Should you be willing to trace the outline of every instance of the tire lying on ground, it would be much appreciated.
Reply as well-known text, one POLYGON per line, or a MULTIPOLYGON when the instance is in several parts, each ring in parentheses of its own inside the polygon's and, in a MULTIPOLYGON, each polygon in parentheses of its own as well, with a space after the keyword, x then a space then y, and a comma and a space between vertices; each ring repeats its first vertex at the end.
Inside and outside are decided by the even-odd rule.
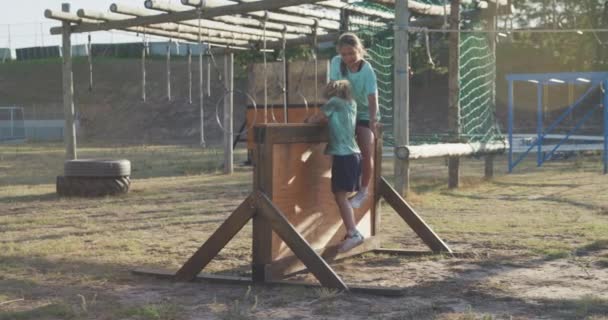
POLYGON ((130 185, 130 178, 131 168, 130 161, 126 160, 92 160, 80 159, 78 160, 69 160, 64 162, 64 176, 57 176, 56 187, 57 193, 62 196, 74 196, 93 197, 100 196, 124 194, 128 192, 130 185))

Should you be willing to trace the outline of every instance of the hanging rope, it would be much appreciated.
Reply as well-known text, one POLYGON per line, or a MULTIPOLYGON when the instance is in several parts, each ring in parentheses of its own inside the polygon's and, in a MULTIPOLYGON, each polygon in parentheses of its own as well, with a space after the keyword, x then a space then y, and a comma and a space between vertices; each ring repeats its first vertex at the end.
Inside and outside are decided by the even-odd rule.
POLYGON ((198 16, 198 33, 199 55, 199 93, 200 131, 200 144, 203 149, 206 145, 204 131, 204 88, 203 65, 203 52, 202 33, 201 18, 205 0, 203 0, 199 9, 198 16))
POLYGON ((315 105, 319 107, 318 84, 318 62, 317 58, 318 36, 318 27, 319 23, 317 19, 315 19, 315 22, 313 28, 313 43, 312 54, 314 62, 314 85, 315 101, 315 105))
POLYGON ((91 36, 89 33, 88 37, 88 41, 87 48, 88 54, 89 74, 89 92, 92 92, 93 90, 93 73, 92 54, 92 47, 91 36))
POLYGON ((193 102, 192 95, 192 52, 190 44, 189 43, 187 47, 188 65, 188 86, 189 97, 188 99, 190 105, 193 102))
POLYGON ((171 59, 171 47, 170 49, 172 39, 170 39, 167 44, 166 60, 166 64, 167 84, 167 97, 168 101, 172 101, 171 92, 171 63, 170 65, 171 59))
POLYGON ((435 64, 432 58, 430 46, 430 39, 428 29, 424 32, 425 39, 426 53, 427 53, 428 63, 434 68, 435 68, 435 64))
POLYGON ((142 101, 146 102, 147 97, 146 96, 146 61, 147 45, 145 29, 144 27, 144 32, 142 38, 142 60, 141 64, 142 70, 142 101))
POLYGON ((447 29, 449 25, 448 20, 447 5, 448 7, 447 0, 443 0, 443 13, 444 11, 443 20, 444 18, 442 29, 447 29))
POLYGON ((282 89, 283 99, 284 119, 284 123, 288 123, 287 97, 287 69, 286 46, 286 34, 287 26, 284 26, 282 33, 282 51, 281 55, 283 66, 283 82, 282 89))

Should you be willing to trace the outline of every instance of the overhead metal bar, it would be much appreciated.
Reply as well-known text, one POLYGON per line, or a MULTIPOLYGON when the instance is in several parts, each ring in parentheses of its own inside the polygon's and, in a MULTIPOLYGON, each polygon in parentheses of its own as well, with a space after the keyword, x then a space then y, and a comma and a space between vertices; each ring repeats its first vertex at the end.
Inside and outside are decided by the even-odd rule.
MULTIPOLYGON (((220 16, 239 14, 243 14, 263 10, 274 10, 282 7, 314 3, 322 0, 262 0, 256 2, 231 5, 205 9, 201 12, 197 9, 178 12, 167 14, 161 14, 116 21, 111 21, 97 24, 83 23, 79 25, 71 26, 71 33, 80 33, 106 30, 117 29, 123 29, 131 27, 171 22, 178 22, 199 19, 209 19, 220 16)), ((52 34, 58 34, 62 32, 52 29, 52 34)))

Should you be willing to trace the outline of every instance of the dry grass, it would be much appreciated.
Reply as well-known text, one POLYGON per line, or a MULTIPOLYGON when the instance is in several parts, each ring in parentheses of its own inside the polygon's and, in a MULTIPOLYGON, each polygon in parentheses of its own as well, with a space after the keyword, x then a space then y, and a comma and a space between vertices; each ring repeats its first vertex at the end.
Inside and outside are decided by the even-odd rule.
MULTIPOLYGON (((597 158, 582 159, 577 162, 553 162, 539 170, 528 164, 513 175, 500 174, 494 181, 482 181, 483 161, 471 159, 464 161, 463 187, 457 190, 445 189, 447 170, 442 159, 414 164, 413 204, 430 225, 456 250, 478 252, 480 258, 464 261, 439 257, 408 259, 386 256, 366 256, 340 263, 335 268, 348 282, 410 286, 425 299, 401 301, 342 295, 332 291, 285 288, 252 288, 214 286, 208 290, 201 284, 173 284, 131 276, 129 270, 135 267, 178 268, 251 190, 251 169, 240 167, 230 178, 220 174, 221 152, 184 146, 134 146, 82 147, 80 156, 86 158, 127 158, 133 162, 133 185, 130 194, 122 197, 91 199, 61 199, 54 194, 54 177, 61 172, 63 146, 34 145, 0 146, 0 319, 259 319, 287 317, 340 319, 346 314, 357 319, 502 319, 504 313, 491 311, 483 299, 471 299, 473 307, 456 312, 433 300, 434 290, 451 291, 453 283, 424 276, 425 282, 410 283, 415 264, 466 268, 460 263, 474 263, 482 270, 505 268, 504 261, 492 257, 510 256, 524 259, 512 263, 564 260, 588 272, 607 266, 608 237, 606 177, 600 174, 600 164, 597 158), (1 303, 23 298, 15 303, 1 303)), ((247 225, 205 270, 242 274, 249 272, 251 226, 247 225)), ((387 207, 383 205, 382 228, 386 247, 423 247, 402 221, 387 207)), ((585 296, 564 302, 554 301, 546 304, 564 306, 558 315, 573 319, 598 317, 608 309, 605 298, 585 296)), ((471 289, 470 294, 496 297, 510 290, 503 284, 495 283, 493 287, 487 283, 471 289)), ((517 299, 524 306, 519 312, 539 315, 554 312, 517 299)), ((386 161, 383 171, 392 172, 391 163, 386 161)), ((496 170, 501 173, 506 166, 500 161, 496 170)), ((243 161, 245 153, 239 150, 238 158, 243 161)))

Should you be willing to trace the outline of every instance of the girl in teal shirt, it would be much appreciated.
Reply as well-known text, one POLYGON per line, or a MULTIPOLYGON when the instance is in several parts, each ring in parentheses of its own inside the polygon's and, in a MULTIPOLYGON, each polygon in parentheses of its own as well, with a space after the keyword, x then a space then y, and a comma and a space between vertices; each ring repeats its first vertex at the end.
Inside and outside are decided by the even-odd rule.
POLYGON ((375 72, 369 62, 365 61, 363 58, 366 53, 361 41, 354 33, 344 33, 339 38, 337 42, 337 50, 339 55, 333 58, 330 65, 330 80, 332 81, 344 79, 349 81, 353 91, 353 97, 357 105, 356 137, 357 143, 361 151, 362 159, 362 176, 361 187, 359 191, 350 201, 354 208, 359 208, 367 198, 368 194, 368 188, 371 181, 373 160, 372 153, 374 149, 374 138, 377 133, 378 123, 380 116, 378 105, 378 92, 375 72))
POLYGON ((355 101, 353 100, 349 82, 345 80, 330 81, 326 88, 324 94, 328 100, 319 113, 313 115, 305 122, 327 122, 329 131, 329 141, 325 153, 332 156, 331 183, 331 188, 347 231, 347 235, 338 248, 338 252, 345 252, 363 243, 364 237, 357 229, 352 205, 348 198, 349 194, 360 189, 361 160, 360 151, 355 138, 356 114, 357 110, 355 101))

